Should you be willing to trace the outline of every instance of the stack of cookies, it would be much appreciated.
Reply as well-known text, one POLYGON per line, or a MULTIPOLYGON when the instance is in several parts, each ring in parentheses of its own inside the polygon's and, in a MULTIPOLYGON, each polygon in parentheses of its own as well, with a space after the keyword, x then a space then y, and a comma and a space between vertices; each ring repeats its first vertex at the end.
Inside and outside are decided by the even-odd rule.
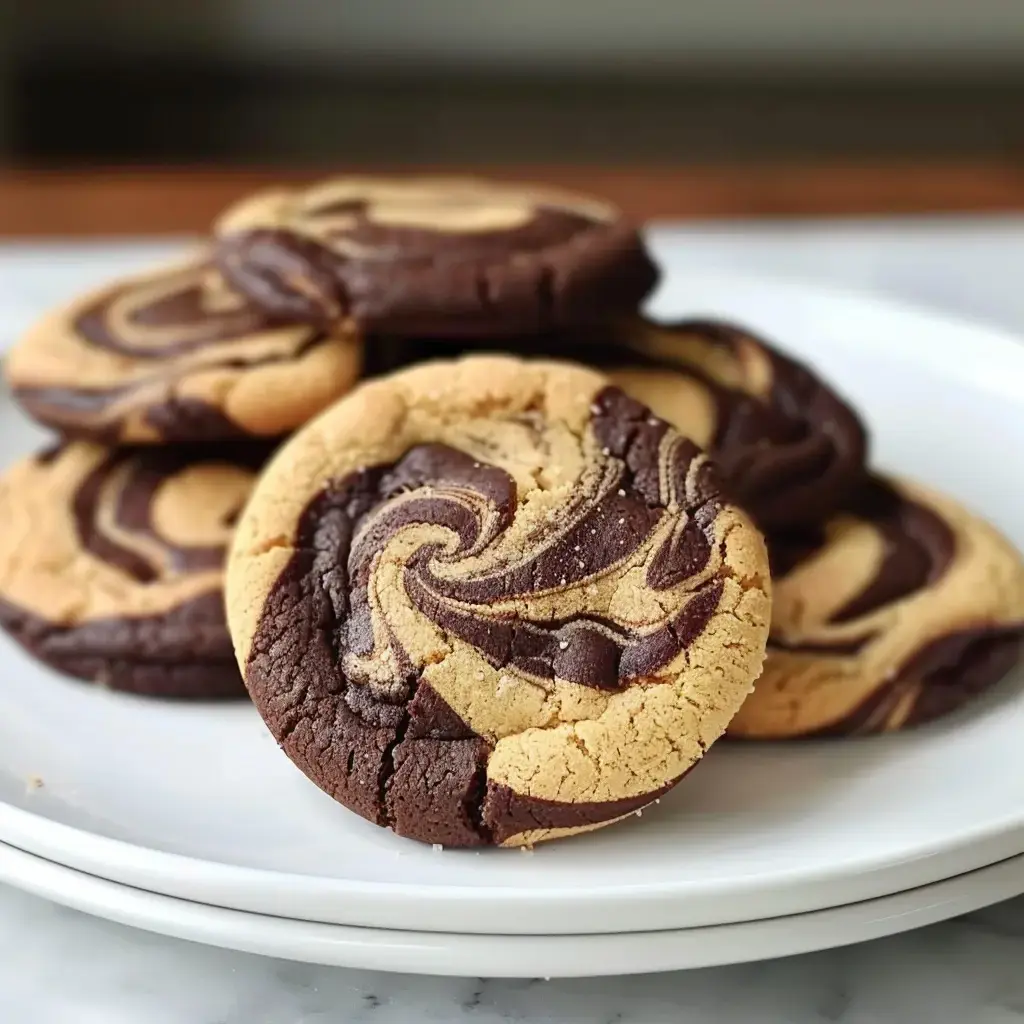
POLYGON ((62 435, 60 444, 11 468, 0 485, 0 622, 31 652, 63 672, 138 693, 195 698, 248 693, 286 755, 329 795, 375 824, 432 844, 521 846, 594 829, 640 811, 678 783, 720 736, 771 739, 889 731, 917 724, 956 708, 1015 664, 1024 632, 1024 565, 995 530, 945 496, 868 469, 866 433, 857 414, 827 383, 744 328, 702 321, 654 323, 637 311, 659 277, 637 231, 605 203, 562 193, 460 180, 337 179, 311 188, 258 194, 224 213, 205 249, 183 265, 117 283, 45 318, 9 356, 5 373, 21 406, 62 435))
POLYGON ((268 317, 226 283, 207 248, 179 264, 115 282, 48 315, 28 332, 7 358, 4 371, 15 396, 29 414, 62 435, 58 445, 13 467, 0 482, 0 511, 6 527, 0 545, 0 623, 31 652, 61 671, 126 691, 167 697, 218 698, 244 696, 225 622, 222 595, 224 559, 233 524, 243 508, 255 476, 277 440, 350 389, 360 373, 359 344, 349 337, 268 317))

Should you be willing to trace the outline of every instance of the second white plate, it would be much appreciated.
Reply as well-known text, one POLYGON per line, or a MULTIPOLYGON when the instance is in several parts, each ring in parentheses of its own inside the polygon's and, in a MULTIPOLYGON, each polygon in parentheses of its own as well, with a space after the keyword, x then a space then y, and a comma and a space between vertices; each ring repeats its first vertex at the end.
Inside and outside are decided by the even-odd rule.
MULTIPOLYGON (((341 808, 307 782, 278 751, 251 707, 181 707, 130 699, 56 677, 3 640, 0 656, 0 840, 77 869, 163 894, 243 910, 314 921, 385 928, 501 934, 605 933, 713 925, 804 912, 886 895, 969 871, 1024 852, 1024 696, 1020 674, 953 719, 904 735, 855 742, 746 746, 718 744, 692 778, 637 820, 578 839, 540 847, 532 854, 497 850, 436 852, 377 829, 341 808)), ((1024 547, 1024 508, 1013 454, 1024 449, 1024 349, 1008 336, 873 300, 736 277, 673 280, 657 303, 665 314, 727 314, 765 331, 820 366, 865 411, 883 464, 948 490, 984 512, 1024 547)), ((0 398, 0 463, 30 451, 39 438, 7 400, 0 398)))
POLYGON ((969 912, 1024 891, 1024 855, 950 880, 890 896, 829 910, 751 922, 690 929, 586 936, 478 935, 388 930, 306 922, 222 909, 150 893, 87 875, 0 844, 0 880, 91 914, 158 933, 236 950, 332 966, 438 975, 493 977, 576 977, 620 975, 706 967, 780 957, 859 942, 920 927, 969 912))

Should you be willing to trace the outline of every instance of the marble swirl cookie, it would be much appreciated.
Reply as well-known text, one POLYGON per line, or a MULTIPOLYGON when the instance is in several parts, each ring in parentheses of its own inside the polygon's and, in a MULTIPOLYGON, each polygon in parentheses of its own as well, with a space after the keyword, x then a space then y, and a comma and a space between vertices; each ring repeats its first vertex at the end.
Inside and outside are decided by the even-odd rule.
POLYGON ((772 631, 765 668, 753 694, 730 725, 731 737, 778 738, 888 731, 913 726, 952 711, 1004 676, 1018 660, 1024 631, 1024 566, 1017 551, 993 528, 950 499, 911 483, 876 479, 821 529, 772 538, 770 543, 775 580, 772 631))
POLYGON ((867 449, 866 432, 856 413, 817 374, 746 330, 719 322, 693 320, 667 324, 640 321, 616 326, 612 341, 586 358, 609 364, 611 379, 712 454, 734 498, 748 510, 763 529, 771 531, 818 521, 838 507, 863 479, 867 449))
POLYGON ((33 655, 61 672, 117 689, 155 696, 200 699, 244 697, 245 693, 233 654, 223 611, 223 568, 232 527, 247 497, 263 452, 197 453, 179 449, 153 448, 111 450, 89 442, 72 442, 14 464, 0 480, 0 624, 33 655))
POLYGON ((33 327, 8 356, 4 371, 20 404, 36 419, 68 436, 114 443, 198 442, 228 438, 281 436, 299 426, 347 390, 359 375, 360 347, 352 338, 330 336, 309 326, 276 324, 230 288, 204 255, 180 264, 121 280, 53 312, 33 327))
POLYGON ((658 273, 637 232, 614 208, 594 200, 562 192, 467 179, 336 178, 304 189, 282 189, 255 195, 230 208, 216 224, 220 267, 234 284, 272 314, 319 325, 354 324, 360 331, 425 337, 449 335, 509 336, 632 313, 657 282, 658 273))
POLYGON ((637 811, 675 785, 726 727, 760 670, 769 619, 768 569, 763 540, 741 511, 719 500, 713 468, 699 449, 594 372, 565 364, 480 357, 424 365, 362 386, 293 438, 266 470, 238 527, 228 568, 228 621, 251 697, 286 754, 322 789, 360 815, 403 836, 446 845, 525 845, 598 827, 637 811))

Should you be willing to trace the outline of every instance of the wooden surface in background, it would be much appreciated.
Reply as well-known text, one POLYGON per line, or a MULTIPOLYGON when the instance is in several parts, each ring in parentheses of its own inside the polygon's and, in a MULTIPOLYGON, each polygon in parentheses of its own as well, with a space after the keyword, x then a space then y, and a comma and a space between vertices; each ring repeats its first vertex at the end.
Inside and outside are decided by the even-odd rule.
MULTIPOLYGON (((994 162, 869 164, 708 166, 603 168, 556 166, 425 168, 424 173, 475 173, 501 179, 544 182, 608 197, 635 220, 769 216, 872 215, 977 211, 1024 210, 1024 162, 994 162)), ((0 171, 0 236, 80 236, 203 232, 220 209, 246 192, 280 182, 302 182, 344 169, 323 169, 299 173, 292 171, 141 169, 80 172, 0 171)))

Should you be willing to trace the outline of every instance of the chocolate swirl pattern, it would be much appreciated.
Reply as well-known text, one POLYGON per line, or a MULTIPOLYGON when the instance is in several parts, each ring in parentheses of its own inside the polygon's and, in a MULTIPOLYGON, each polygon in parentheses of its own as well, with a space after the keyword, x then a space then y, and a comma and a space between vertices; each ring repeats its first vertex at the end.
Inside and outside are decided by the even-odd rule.
POLYGON ((771 638, 764 671, 755 691, 729 727, 731 736, 763 738, 878 732, 913 726, 952 711, 1004 676, 1017 661, 1024 636, 1024 566, 1018 553, 992 528, 949 499, 909 483, 873 479, 821 529, 773 537, 769 545, 776 584, 771 638))
POLYGON ((420 336, 459 335, 506 336, 632 312, 657 282, 657 271, 635 230, 605 203, 551 190, 532 190, 467 179, 341 179, 330 180, 303 190, 280 190, 253 196, 227 211, 217 224, 219 266, 234 285, 273 315, 321 326, 352 322, 361 330, 420 336))
POLYGON ((494 357, 433 364, 364 386, 287 444, 264 476, 240 525, 227 577, 229 620, 248 688, 262 715, 290 758, 319 786, 364 817, 414 839, 456 845, 522 845, 600 826, 645 806, 680 780, 725 727, 758 673, 767 629, 767 561, 760 536, 738 510, 720 500, 713 469, 699 449, 595 373, 561 364, 532 364, 494 357))
POLYGON ((359 348, 352 338, 332 337, 309 326, 285 326, 273 321, 232 290, 204 255, 178 266, 118 282, 46 317, 28 333, 9 355, 5 372, 18 400, 34 418, 71 436, 114 442, 148 443, 214 440, 252 435, 274 437, 290 431, 348 389, 359 373, 359 348))
MULTIPOLYGON (((517 337, 507 344, 518 354, 538 357, 567 356, 603 368, 618 385, 708 451, 716 463, 730 494, 767 530, 775 531, 818 522, 840 506, 864 479, 867 454, 867 433, 854 410, 811 370, 749 332, 725 323, 695 320, 666 324, 630 318, 580 330, 563 330, 536 337, 517 337)), ((389 371, 419 359, 455 355, 487 347, 486 339, 417 339, 376 336, 366 340, 373 371, 389 371)))
POLYGON ((62 672, 124 690, 161 696, 192 698, 238 697, 245 693, 231 651, 223 610, 222 586, 227 544, 265 452, 255 449, 225 451, 221 457, 161 449, 115 451, 78 441, 16 464, 0 481, 0 513, 6 526, 0 538, 0 622, 29 652, 62 672))
POLYGON ((671 324, 633 323, 617 328, 612 349, 601 357, 621 365, 624 352, 632 365, 612 371, 613 380, 712 453, 732 493, 764 529, 772 531, 816 522, 839 507, 862 481, 867 451, 866 432, 854 411, 812 371, 745 330, 718 322, 691 320, 671 324))

